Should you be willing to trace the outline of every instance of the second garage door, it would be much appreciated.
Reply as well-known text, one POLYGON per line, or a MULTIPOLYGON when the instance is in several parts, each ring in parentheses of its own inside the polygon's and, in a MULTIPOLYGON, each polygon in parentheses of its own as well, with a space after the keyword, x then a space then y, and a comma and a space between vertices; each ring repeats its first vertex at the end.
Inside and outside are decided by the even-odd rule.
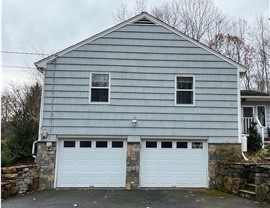
POLYGON ((141 182, 141 187, 207 187, 207 142, 199 141, 150 141, 142 141, 141 158, 141 170, 140 174, 141 182))
POLYGON ((109 140, 104 140, 100 141, 94 140, 70 140, 59 140, 58 149, 58 157, 57 182, 56 186, 59 187, 125 187, 126 171, 126 141, 117 140, 113 141, 109 140))

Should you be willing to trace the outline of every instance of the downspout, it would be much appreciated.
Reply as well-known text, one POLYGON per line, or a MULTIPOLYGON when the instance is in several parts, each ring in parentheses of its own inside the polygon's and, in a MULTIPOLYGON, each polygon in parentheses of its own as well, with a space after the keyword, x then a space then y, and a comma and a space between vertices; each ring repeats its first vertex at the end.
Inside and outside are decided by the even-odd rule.
POLYGON ((237 67, 237 101, 238 117, 238 143, 242 143, 242 136, 241 121, 241 96, 240 89, 241 91, 240 86, 240 71, 237 67))
MULTIPOLYGON (((44 142, 40 140, 43 138, 46 138, 47 136, 47 134, 43 134, 42 130, 43 122, 43 117, 44 99, 45 84, 45 80, 46 68, 44 67, 38 67, 37 69, 43 73, 42 91, 40 109, 40 114, 39 127, 38 140, 34 141, 32 145, 32 157, 36 158, 35 151, 36 147, 36 143, 39 142, 44 142)), ((52 96, 51 109, 51 113, 50 117, 51 117, 50 135, 51 137, 51 133, 53 121, 53 110, 54 94, 55 76, 55 70, 56 60, 57 56, 55 56, 55 58, 53 61, 53 75, 52 92, 52 96)))
POLYGON ((43 115, 44 99, 45 78, 46 70, 45 68, 39 68, 38 66, 37 70, 39 70, 42 74, 42 88, 41 97, 40 108, 40 112, 39 125, 38 138, 37 140, 33 142, 32 147, 32 157, 35 158, 35 163, 36 161, 36 144, 37 142, 41 142, 42 126, 43 115))
POLYGON ((240 77, 240 71, 237 67, 237 99, 238 115, 238 142, 241 143, 241 154, 244 160, 247 161, 248 161, 247 157, 245 156, 244 151, 246 151, 247 145, 247 140, 245 135, 244 137, 246 138, 241 138, 243 137, 242 133, 242 129, 241 110, 241 94, 240 77), (245 143, 245 144, 242 143, 246 142, 245 143))
POLYGON ((50 120, 50 127, 49 134, 51 138, 51 134, 53 126, 53 119, 54 115, 53 112, 54 96, 55 80, 55 73, 56 61, 57 55, 53 61, 53 73, 52 77, 53 75, 52 79, 53 77, 52 84, 52 90, 51 101, 51 105, 50 120))

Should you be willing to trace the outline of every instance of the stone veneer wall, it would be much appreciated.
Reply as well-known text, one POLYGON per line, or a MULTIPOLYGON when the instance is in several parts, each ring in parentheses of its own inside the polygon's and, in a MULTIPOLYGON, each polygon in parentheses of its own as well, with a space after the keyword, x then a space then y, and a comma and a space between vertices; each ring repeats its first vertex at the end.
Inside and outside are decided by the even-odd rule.
POLYGON ((127 154, 126 173, 126 189, 130 190, 131 189, 139 189, 139 180, 140 162, 140 142, 128 142, 127 145, 127 154))
POLYGON ((5 199, 6 198, 14 196, 18 194, 24 194, 35 190, 38 189, 39 177, 38 170, 36 165, 23 165, 19 166, 5 167, 1 168, 1 197, 5 199))
POLYGON ((53 189, 54 187, 55 166, 56 158, 56 144, 54 141, 52 144, 52 150, 46 150, 46 143, 44 142, 40 142, 36 144, 37 146, 37 156, 36 160, 37 166, 39 170, 39 188, 42 189, 53 189))
POLYGON ((241 149, 241 144, 237 143, 234 144, 230 143, 213 143, 208 145, 208 159, 209 157, 208 163, 208 167, 209 185, 209 189, 216 189, 216 178, 218 166, 218 162, 220 161, 221 155, 220 149, 227 149, 234 147, 239 148, 240 151, 241 149))
POLYGON ((239 190, 244 188, 246 183, 255 183, 255 189, 256 197, 255 195, 256 200, 261 201, 266 201, 270 204, 270 165, 251 164, 243 163, 220 163, 217 168, 216 183, 216 189, 222 191, 239 195, 239 190))

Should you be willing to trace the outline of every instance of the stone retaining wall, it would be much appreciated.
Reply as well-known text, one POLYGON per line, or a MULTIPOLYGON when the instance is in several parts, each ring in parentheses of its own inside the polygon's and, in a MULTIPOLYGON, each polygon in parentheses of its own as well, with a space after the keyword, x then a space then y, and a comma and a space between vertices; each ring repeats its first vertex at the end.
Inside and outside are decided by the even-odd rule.
POLYGON ((22 194, 33 191, 37 189, 38 189, 39 179, 39 174, 36 165, 20 165, 22 166, 5 167, 1 168, 1 196, 3 199, 14 196, 18 194, 22 194))
POLYGON ((256 164, 236 163, 219 163, 218 166, 215 181, 215 188, 218 190, 239 195, 239 190, 244 188, 246 183, 255 183, 255 190, 256 196, 255 196, 258 201, 266 201, 270 204, 270 165, 265 166, 265 165, 256 164))
POLYGON ((223 152, 222 154, 221 148, 223 151, 227 149, 228 150, 233 149, 241 151, 241 144, 237 143, 229 143, 231 144, 225 143, 212 143, 208 145, 208 159, 209 157, 208 164, 209 183, 209 189, 216 189, 216 181, 218 165, 221 159, 223 152))

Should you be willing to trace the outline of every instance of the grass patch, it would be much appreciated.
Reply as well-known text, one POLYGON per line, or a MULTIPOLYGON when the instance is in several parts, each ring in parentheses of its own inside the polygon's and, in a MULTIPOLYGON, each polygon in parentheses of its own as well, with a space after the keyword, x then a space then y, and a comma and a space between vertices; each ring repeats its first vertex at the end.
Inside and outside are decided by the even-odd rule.
POLYGON ((201 190, 201 192, 209 196, 224 197, 232 196, 230 194, 214 190, 210 190, 204 189, 206 190, 201 190))

